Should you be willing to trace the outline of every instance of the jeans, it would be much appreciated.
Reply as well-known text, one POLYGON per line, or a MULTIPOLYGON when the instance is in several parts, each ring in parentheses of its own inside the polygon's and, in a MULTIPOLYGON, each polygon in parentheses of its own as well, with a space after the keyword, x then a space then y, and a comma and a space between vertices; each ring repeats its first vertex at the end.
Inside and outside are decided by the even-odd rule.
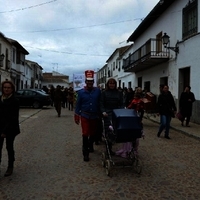
POLYGON ((160 134, 164 129, 165 127, 165 136, 169 136, 169 132, 171 119, 171 116, 165 115, 160 115, 160 125, 158 133, 160 134))

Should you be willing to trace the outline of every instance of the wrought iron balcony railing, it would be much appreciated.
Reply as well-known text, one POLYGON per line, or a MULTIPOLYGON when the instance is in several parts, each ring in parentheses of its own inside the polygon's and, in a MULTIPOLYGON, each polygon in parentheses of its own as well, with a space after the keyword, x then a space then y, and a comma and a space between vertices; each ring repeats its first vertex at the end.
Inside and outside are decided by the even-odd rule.
POLYGON ((161 39, 149 39, 148 41, 133 53, 127 58, 123 60, 123 68, 125 72, 134 72, 141 71, 145 69, 149 68, 163 62, 167 62, 165 61, 169 60, 169 50, 165 48, 164 47, 161 39))

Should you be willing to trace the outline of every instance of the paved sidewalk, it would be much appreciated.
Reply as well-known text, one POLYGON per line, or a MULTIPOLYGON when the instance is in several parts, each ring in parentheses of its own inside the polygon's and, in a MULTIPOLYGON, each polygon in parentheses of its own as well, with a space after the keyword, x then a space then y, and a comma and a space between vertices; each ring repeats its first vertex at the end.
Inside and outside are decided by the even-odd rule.
MULTIPOLYGON (((176 118, 172 118, 171 124, 171 128, 180 132, 186 135, 193 137, 197 139, 200 139, 200 125, 199 125, 195 123, 190 122, 190 127, 181 126, 181 122, 176 118)), ((146 112, 144 116, 147 120, 148 119, 156 123, 159 123, 160 119, 160 117, 155 115, 156 114, 146 114, 146 112)))

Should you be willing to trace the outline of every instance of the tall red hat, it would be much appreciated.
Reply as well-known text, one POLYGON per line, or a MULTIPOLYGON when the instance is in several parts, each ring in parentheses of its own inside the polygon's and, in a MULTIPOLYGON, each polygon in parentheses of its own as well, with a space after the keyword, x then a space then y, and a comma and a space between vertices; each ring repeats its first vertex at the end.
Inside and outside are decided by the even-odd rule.
POLYGON ((85 76, 86 80, 94 80, 94 71, 92 70, 86 70, 85 72, 85 76))

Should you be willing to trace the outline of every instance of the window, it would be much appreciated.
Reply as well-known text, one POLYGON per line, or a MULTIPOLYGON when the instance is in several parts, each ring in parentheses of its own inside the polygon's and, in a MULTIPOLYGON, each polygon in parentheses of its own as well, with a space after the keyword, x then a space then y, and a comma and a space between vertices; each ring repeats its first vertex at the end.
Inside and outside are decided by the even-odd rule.
POLYGON ((138 87, 141 87, 142 89, 142 77, 138 77, 138 87))
POLYGON ((198 11, 197 4, 197 0, 190 0, 186 6, 187 7, 183 8, 183 39, 185 39, 197 33, 197 27, 198 29, 197 24, 198 14, 197 9, 198 11))
POLYGON ((150 81, 146 81, 145 83, 144 81, 144 89, 147 91, 145 92, 150 92, 150 81))

